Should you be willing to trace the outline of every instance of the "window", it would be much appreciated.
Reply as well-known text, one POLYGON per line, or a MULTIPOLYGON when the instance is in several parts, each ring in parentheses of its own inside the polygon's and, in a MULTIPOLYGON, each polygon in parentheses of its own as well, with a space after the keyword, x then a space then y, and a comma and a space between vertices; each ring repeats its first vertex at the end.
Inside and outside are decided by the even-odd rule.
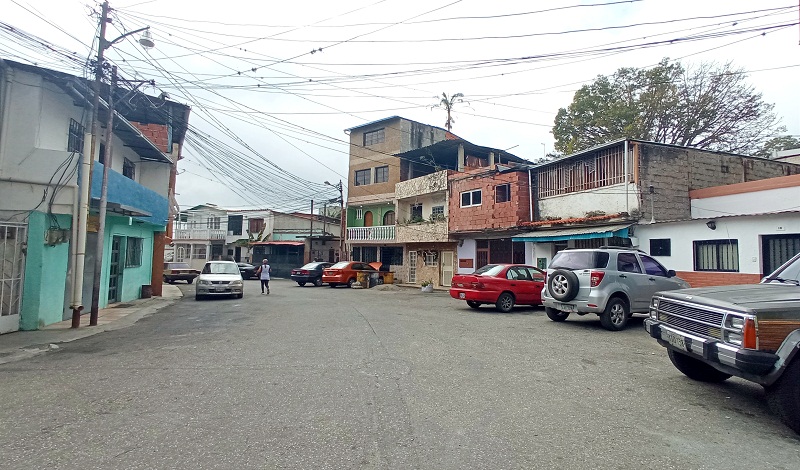
POLYGON ((503 184, 495 187, 495 202, 500 203, 509 202, 511 198, 510 191, 510 184, 503 184))
POLYGON ((139 267, 142 263, 142 254, 143 238, 127 237, 126 255, 125 262, 125 267, 139 267))
POLYGON ((424 265, 429 267, 433 267, 437 266, 437 264, 438 252, 434 251, 427 251, 425 252, 424 253, 424 265))
POLYGON ((653 256, 671 256, 671 239, 650 239, 650 254, 653 256))
POLYGON ((647 274, 652 275, 663 277, 667 277, 667 270, 654 259, 648 256, 640 255, 642 263, 647 274))
POLYGON ((206 224, 207 228, 212 229, 220 229, 220 217, 209 217, 207 220, 206 224))
POLYGON ((375 167, 375 183, 388 182, 389 178, 389 166, 384 166, 380 167, 375 167))
POLYGON ((433 206, 431 212, 432 218, 435 220, 444 220, 444 206, 433 206))
POLYGON ((135 164, 131 161, 126 158, 125 160, 124 158, 123 169, 123 176, 124 176, 133 180, 135 179, 135 164))
POLYGON ((192 259, 201 259, 205 260, 207 256, 207 249, 206 245, 192 245, 192 259))
POLYGON ((357 210, 356 208, 356 219, 358 220, 362 220, 363 218, 363 210, 362 208, 358 208, 357 210))
POLYGON ((371 174, 371 169, 364 170, 355 170, 355 186, 367 185, 371 184, 370 178, 371 174))
POLYGON ((249 233, 255 235, 259 234, 265 227, 264 218, 252 218, 248 220, 249 233))
POLYGON ((83 125, 74 119, 70 119, 67 152, 83 153, 84 134, 85 130, 83 125))
POLYGON ((712 271, 735 272, 739 272, 738 249, 738 240, 727 239, 694 241, 695 271, 712 271))
POLYGON ((242 235, 242 231, 243 215, 232 215, 228 217, 228 231, 233 235, 242 235))
POLYGON ((617 266, 617 270, 621 272, 638 273, 642 272, 637 258, 635 254, 631 253, 621 253, 618 255, 617 266))
POLYGON ((417 221, 422 221, 422 204, 412 204, 410 210, 410 214, 411 220, 412 222, 417 221))
POLYGON ((374 131, 366 132, 364 134, 364 146, 368 146, 385 142, 385 129, 381 128, 374 131))
MULTIPOLYGON (((387 226, 388 225, 395 225, 395 212, 393 211, 389 211, 384 214, 383 219, 383 225, 387 226)), ((403 262, 399 263, 397 264, 403 264, 401 263, 403 262)))
POLYGON ((461 207, 468 207, 481 205, 481 190, 474 190, 461 193, 461 207))

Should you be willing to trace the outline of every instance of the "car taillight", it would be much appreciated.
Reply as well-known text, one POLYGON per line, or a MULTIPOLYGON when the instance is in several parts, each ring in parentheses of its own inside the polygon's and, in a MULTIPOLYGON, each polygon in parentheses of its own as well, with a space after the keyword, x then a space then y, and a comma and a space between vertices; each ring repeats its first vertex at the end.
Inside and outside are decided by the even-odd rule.
POLYGON ((302 270, 301 269, 300 274, 307 275, 309 272, 306 270, 302 270))
POLYGON ((743 338, 742 347, 747 349, 751 349, 755 350, 758 349, 758 342, 756 325, 754 319, 748 317, 745 321, 742 333, 743 338))
POLYGON ((179 271, 177 270, 171 270, 171 274, 179 274, 179 271))
POLYGON ((472 288, 477 289, 482 289, 486 286, 481 282, 472 282, 471 285, 472 288))
POLYGON ((590 287, 597 287, 602 281, 604 277, 605 273, 606 272, 598 271, 592 271, 590 274, 590 287))

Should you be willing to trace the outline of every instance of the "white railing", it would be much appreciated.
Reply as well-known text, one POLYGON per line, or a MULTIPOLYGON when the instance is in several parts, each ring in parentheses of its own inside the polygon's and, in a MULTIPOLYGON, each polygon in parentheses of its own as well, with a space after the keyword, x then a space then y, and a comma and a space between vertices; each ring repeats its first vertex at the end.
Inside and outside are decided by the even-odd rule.
POLYGON ((357 227, 347 228, 347 237, 348 241, 393 241, 395 238, 395 225, 388 225, 386 226, 357 227))
POLYGON ((189 240, 212 240, 225 239, 226 231, 222 229, 194 228, 187 229, 175 229, 174 239, 189 240))

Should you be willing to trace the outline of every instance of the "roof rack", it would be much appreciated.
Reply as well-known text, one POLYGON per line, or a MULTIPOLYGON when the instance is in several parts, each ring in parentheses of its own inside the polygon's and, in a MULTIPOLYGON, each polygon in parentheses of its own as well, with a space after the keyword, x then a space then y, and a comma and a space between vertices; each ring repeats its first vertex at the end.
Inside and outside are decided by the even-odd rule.
POLYGON ((646 252, 640 249, 631 247, 619 246, 600 246, 599 249, 616 249, 634 251, 647 254, 646 252))

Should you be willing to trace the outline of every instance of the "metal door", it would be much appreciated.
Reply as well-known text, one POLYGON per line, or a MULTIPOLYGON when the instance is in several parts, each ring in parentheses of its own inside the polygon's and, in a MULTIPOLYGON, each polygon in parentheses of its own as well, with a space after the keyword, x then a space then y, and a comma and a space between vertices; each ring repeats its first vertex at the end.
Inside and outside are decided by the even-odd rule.
POLYGON ((766 235, 762 237, 763 261, 763 275, 768 275, 800 251, 800 234, 788 234, 784 235, 766 235))
POLYGON ((26 224, 7 222, 1 222, 0 227, 0 334, 19 330, 19 318, 21 306, 23 282, 24 278, 24 253, 23 248, 26 241, 26 224))
POLYGON ((451 286, 452 278, 454 274, 454 267, 453 263, 454 257, 454 253, 451 251, 441 251, 441 276, 440 285, 447 287, 451 286))
POLYGON ((408 283, 416 283, 417 255, 417 251, 408 251, 409 258, 408 279, 408 283))
POLYGON ((109 269, 109 277, 108 300, 109 303, 119 302, 120 298, 122 283, 122 256, 121 254, 122 236, 113 236, 112 241, 111 253, 109 269))

